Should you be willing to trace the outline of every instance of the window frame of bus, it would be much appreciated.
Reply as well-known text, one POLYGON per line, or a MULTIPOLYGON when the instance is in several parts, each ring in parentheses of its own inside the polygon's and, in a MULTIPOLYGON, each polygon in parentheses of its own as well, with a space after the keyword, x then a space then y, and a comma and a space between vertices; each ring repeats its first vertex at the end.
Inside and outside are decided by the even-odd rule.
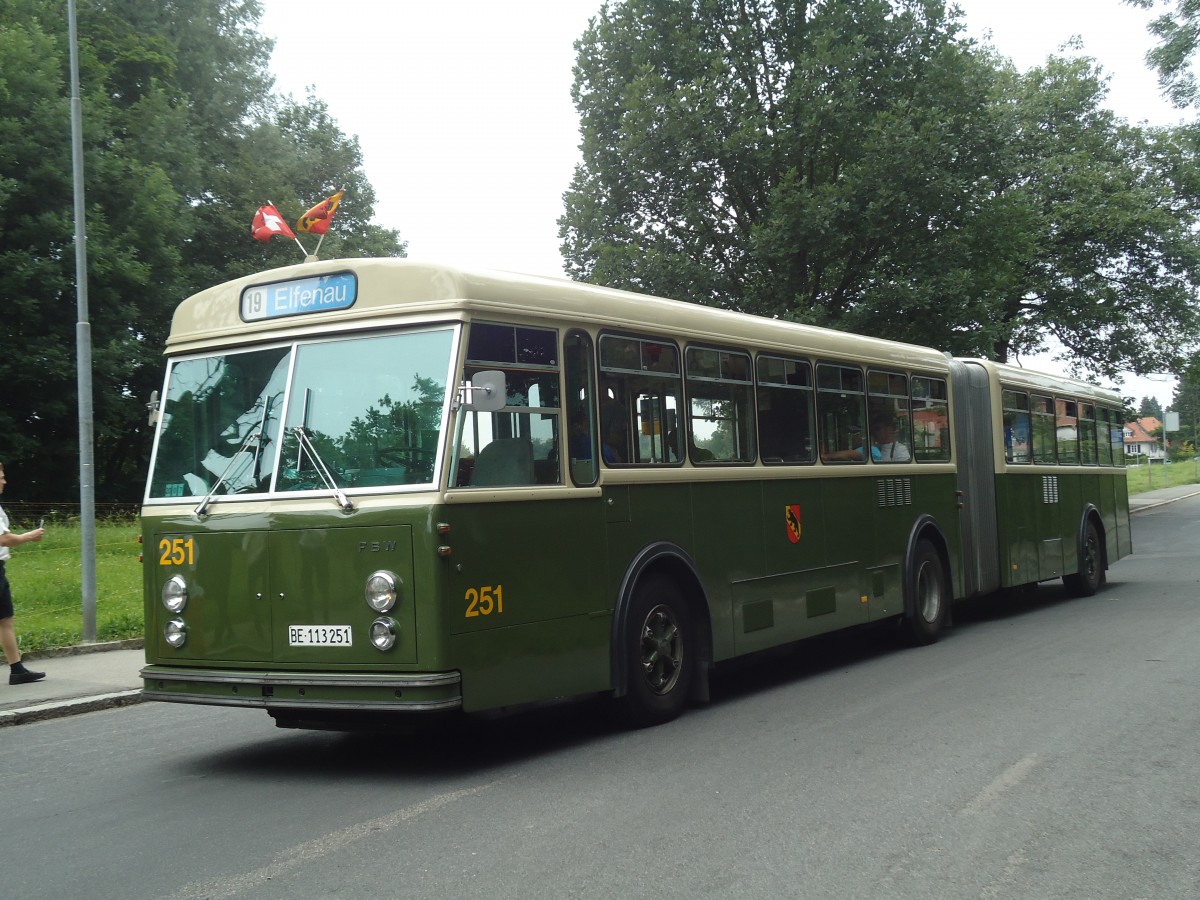
POLYGON ((1089 401, 1078 401, 1077 405, 1078 413, 1078 424, 1077 428, 1080 465, 1094 467, 1099 465, 1098 438, 1096 413, 1097 409, 1096 405, 1089 401))
MULTIPOLYGON (((599 362, 598 371, 599 382, 598 391, 601 455, 604 466, 608 468, 682 466, 683 460, 680 421, 684 406, 681 354, 677 343, 667 338, 623 332, 602 332, 598 339, 599 362), (610 461, 605 451, 623 452, 630 457, 634 456, 634 436, 642 437, 647 426, 641 402, 637 402, 625 387, 631 378, 653 378, 674 386, 674 393, 649 394, 644 398, 649 404, 650 458, 610 461), (608 380, 616 382, 622 396, 613 395, 618 411, 611 403, 608 409, 624 417, 624 448, 615 447, 607 440, 612 433, 606 424, 605 403, 610 386, 608 380), (612 360, 607 354, 617 352, 617 342, 626 342, 625 352, 636 346, 637 368, 611 364, 629 360, 612 360), (662 437, 674 433, 674 447, 669 447, 665 440, 658 442, 662 449, 663 459, 654 458, 656 421, 662 437), (674 372, 658 368, 668 350, 673 354, 674 372), (667 400, 675 400, 675 409, 667 409, 667 400)), ((641 451, 640 438, 637 443, 638 456, 641 451)))
POLYGON ((850 363, 829 360, 816 362, 816 404, 819 453, 822 464, 837 465, 865 465, 869 456, 866 416, 866 379, 861 367, 850 363), (834 370, 857 377, 858 386, 847 387, 845 376, 838 378, 836 386, 823 386, 822 375, 834 370), (837 396, 843 400, 850 400, 851 404, 837 404, 833 410, 827 410, 833 418, 826 423, 827 408, 823 400, 831 396, 837 396), (857 447, 849 445, 857 443, 851 438, 856 427, 861 436, 857 447), (853 451, 858 451, 858 458, 846 456, 835 458, 830 454, 847 454, 853 451), (839 409, 850 414, 846 421, 839 423, 839 409), (857 418, 852 408, 853 398, 857 398, 857 418), (834 434, 829 435, 829 425, 834 427, 834 434), (828 446, 828 440, 833 437, 833 446, 828 446), (848 446, 841 447, 842 442, 848 446))
POLYGON ((1005 460, 1008 464, 1029 465, 1033 463, 1032 442, 1032 423, 1029 395, 1026 391, 1002 387, 1001 396, 1001 416, 1004 433, 1005 460), (1017 431, 1013 424, 1013 419, 1023 420, 1025 437, 1025 451, 1019 458, 1015 451, 1015 438, 1017 431))
POLYGON ((1125 419, 1124 410, 1111 407, 1106 407, 1109 418, 1108 425, 1108 438, 1109 456, 1111 460, 1111 465, 1123 467, 1126 465, 1124 432, 1125 432, 1125 419))
MULTIPOLYGON (((498 410, 483 414, 493 417, 491 424, 500 421, 498 417, 506 415, 515 417, 540 415, 543 420, 550 419, 553 436, 550 441, 551 452, 561 447, 563 419, 559 330, 553 327, 486 320, 468 322, 465 329, 462 372, 466 382, 478 371, 498 370, 505 374, 506 388, 511 393, 513 386, 523 382, 512 375, 527 376, 531 382, 536 375, 552 376, 544 383, 553 385, 559 406, 528 406, 529 391, 524 396, 526 406, 507 403, 498 410), (491 328, 511 330, 513 335, 511 358, 488 359, 472 355, 472 343, 477 337, 484 342, 486 330, 491 328), (529 349, 521 347, 518 336, 521 332, 546 334, 540 353, 548 348, 553 356, 547 364, 529 357, 529 349)), ((476 466, 484 447, 507 436, 495 432, 487 443, 473 448, 468 458, 462 452, 466 423, 470 418, 473 434, 478 435, 478 412, 460 407, 454 430, 454 446, 448 478, 453 480, 450 486, 457 489, 489 489, 499 486, 524 487, 555 487, 564 485, 561 457, 553 465, 554 481, 543 481, 538 472, 551 472, 551 466, 537 467, 539 460, 531 457, 531 479, 526 481, 499 484, 491 483, 475 483, 476 466), (464 461, 469 458, 472 463, 464 483, 464 461)), ((532 454, 533 434, 530 418, 528 440, 532 454)))
POLYGON ((875 436, 872 432, 871 423, 877 416, 888 416, 892 419, 895 432, 894 444, 903 443, 910 454, 906 460, 887 460, 888 464, 906 464, 913 461, 911 434, 911 413, 908 376, 904 373, 886 369, 868 368, 866 373, 867 385, 867 443, 863 454, 871 456, 872 462, 883 462, 874 460, 875 436), (879 401, 885 405, 876 407, 872 401, 879 401), (886 407, 889 403, 892 407, 889 411, 886 407), (900 425, 895 424, 899 418, 900 425))
POLYGON ((1080 465, 1081 458, 1079 428, 1080 417, 1079 412, 1080 402, 1071 397, 1063 396, 1055 396, 1054 401, 1055 419, 1056 457, 1060 465, 1080 465), (1062 437, 1059 430, 1072 425, 1074 429, 1075 437, 1073 441, 1062 437))
POLYGON ((937 445, 918 448, 916 427, 912 424, 910 434, 910 455, 917 464, 950 462, 952 454, 952 439, 949 424, 949 393, 947 380, 943 377, 919 373, 909 373, 910 411, 911 422, 916 422, 918 407, 923 411, 941 409, 947 423, 939 430, 937 445), (918 396, 917 384, 927 385, 922 395, 918 396))
POLYGON ((1029 396, 1032 431, 1031 436, 1032 461, 1034 465, 1058 465, 1057 444, 1057 409, 1053 395, 1041 394, 1031 392, 1029 396))
POLYGON ((578 487, 592 487, 598 482, 599 474, 597 436, 598 432, 595 345, 591 335, 583 329, 569 329, 563 339, 562 365, 566 392, 562 402, 567 423, 566 437, 567 465, 572 482, 578 487), (577 455, 577 451, 586 451, 586 456, 577 455))
POLYGON ((815 395, 813 365, 808 359, 759 353, 755 361, 757 419, 759 432, 758 444, 761 460, 764 465, 812 465, 816 463, 815 395), (764 448, 768 442, 764 439, 765 425, 770 420, 772 428, 781 449, 788 443, 805 448, 802 455, 792 458, 786 455, 766 456, 764 448), (804 417, 792 414, 794 410, 782 409, 783 415, 776 416, 779 407, 793 406, 797 391, 804 408, 804 417), (783 364, 776 373, 769 371, 771 362, 783 364), (802 383, 786 380, 802 374, 802 383), (799 422, 804 426, 799 432, 791 426, 799 422), (763 416, 769 409, 771 416, 763 416))
POLYGON ((757 430, 752 357, 747 351, 698 344, 686 346, 684 356, 684 380, 688 454, 693 465, 703 466, 724 465, 752 465, 757 459, 757 430), (733 440, 735 456, 722 458, 710 447, 700 447, 697 441, 694 425, 697 420, 731 423, 736 429, 733 440), (711 403, 729 402, 733 404, 736 413, 731 417, 699 416, 694 405, 697 399, 711 403), (716 386, 727 386, 731 396, 726 398, 712 397, 697 397, 698 393, 716 393, 716 386), (738 378, 731 372, 739 365, 743 377, 738 378), (712 385, 714 390, 701 392, 701 385, 712 385), (712 458, 703 458, 706 451, 712 458), (739 403, 735 394, 741 394, 739 403))

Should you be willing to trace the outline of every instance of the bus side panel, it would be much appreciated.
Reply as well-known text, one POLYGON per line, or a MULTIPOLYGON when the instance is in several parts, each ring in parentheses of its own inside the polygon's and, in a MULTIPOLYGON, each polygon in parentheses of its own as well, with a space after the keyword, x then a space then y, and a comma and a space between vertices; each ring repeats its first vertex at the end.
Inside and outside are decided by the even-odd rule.
POLYGON ((1110 540, 1116 539, 1116 551, 1114 554, 1110 545, 1108 561, 1112 563, 1128 555, 1133 552, 1127 477, 1124 469, 1114 470, 1111 481, 1117 527, 1110 532, 1110 540))
POLYGON ((740 654, 863 623, 868 618, 862 599, 865 561, 873 556, 869 515, 849 515, 845 510, 868 510, 872 479, 860 477, 835 477, 764 483, 761 519, 765 526, 766 571, 760 579, 735 584, 735 650, 740 654))
POLYGON ((611 630, 610 615, 594 615, 539 622, 478 632, 453 634, 449 642, 451 658, 462 673, 463 709, 468 713, 540 701, 573 697, 606 690, 611 686, 608 648, 611 630))
POLYGON ((765 570, 765 532, 767 527, 762 514, 762 486, 758 481, 737 480, 722 482, 696 482, 691 487, 692 510, 695 546, 694 559, 700 571, 707 594, 714 625, 714 659, 720 660, 742 650, 738 638, 745 630, 742 606, 734 588, 737 583, 761 579, 765 570))
POLYGON ((499 499, 466 505, 448 504, 439 510, 450 531, 444 537, 451 554, 444 559, 446 588, 442 612, 449 627, 450 666, 462 672, 464 708, 469 711, 570 696, 605 689, 610 685, 609 640, 613 595, 605 590, 604 565, 605 552, 604 515, 600 497, 532 501, 526 492, 513 492, 513 503, 499 499))
POLYGON ((1039 581, 1038 546, 1040 542, 1041 496, 1041 476, 1011 472, 997 476, 997 516, 1002 563, 1002 586, 1011 587, 1039 581))

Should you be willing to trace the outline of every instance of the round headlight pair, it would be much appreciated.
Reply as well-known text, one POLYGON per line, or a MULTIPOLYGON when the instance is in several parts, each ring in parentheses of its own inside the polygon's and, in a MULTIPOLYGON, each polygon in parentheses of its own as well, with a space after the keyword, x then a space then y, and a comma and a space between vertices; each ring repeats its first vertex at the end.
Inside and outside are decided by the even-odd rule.
POLYGON ((398 590, 400 581, 396 574, 387 570, 379 570, 370 575, 365 583, 364 596, 369 606, 376 611, 382 613, 387 612, 394 607, 399 598, 398 590))
POLYGON ((164 639, 169 646, 173 648, 179 648, 186 642, 186 626, 184 622, 181 618, 173 618, 169 620, 164 628, 164 639))
POLYGON ((188 598, 188 591, 186 583, 183 577, 179 575, 175 575, 162 584, 161 599, 164 606, 171 613, 178 614, 185 608, 188 598))

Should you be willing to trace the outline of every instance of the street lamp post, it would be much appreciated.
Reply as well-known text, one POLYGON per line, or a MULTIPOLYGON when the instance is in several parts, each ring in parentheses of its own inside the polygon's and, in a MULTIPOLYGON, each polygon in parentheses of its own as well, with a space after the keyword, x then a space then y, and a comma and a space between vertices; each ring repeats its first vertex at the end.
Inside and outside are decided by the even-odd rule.
POLYGON ((82 590, 82 635, 84 642, 95 642, 96 636, 95 533, 92 380, 91 341, 87 289, 87 268, 81 104, 79 86, 79 62, 75 0, 68 0, 69 47, 70 51, 72 153, 77 299, 77 317, 76 334, 80 475, 82 590))

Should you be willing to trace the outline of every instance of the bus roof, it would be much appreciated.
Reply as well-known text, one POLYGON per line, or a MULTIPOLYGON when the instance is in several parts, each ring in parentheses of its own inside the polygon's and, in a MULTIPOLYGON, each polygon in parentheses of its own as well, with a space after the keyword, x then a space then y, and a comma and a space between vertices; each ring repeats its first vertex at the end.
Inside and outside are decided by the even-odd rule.
POLYGON ((514 320, 644 332, 724 345, 736 344, 775 352, 860 360, 867 363, 945 372, 950 362, 944 353, 928 348, 740 313, 557 278, 481 269, 469 269, 396 258, 367 258, 311 262, 261 272, 203 290, 180 303, 174 315, 166 353, 173 354, 286 339, 302 335, 328 333, 332 327, 349 328, 409 321, 460 320, 467 317, 514 320), (344 272, 352 272, 357 280, 357 297, 350 309, 244 322, 240 311, 243 290, 344 272))
POLYGON ((1086 382, 1066 377, 1027 369, 1016 366, 979 359, 963 359, 962 362, 978 365, 991 370, 994 374, 994 379, 1005 388, 1015 388, 1050 394, 1070 394, 1080 398, 1108 404, 1123 405, 1122 395, 1115 390, 1097 387, 1086 382))

